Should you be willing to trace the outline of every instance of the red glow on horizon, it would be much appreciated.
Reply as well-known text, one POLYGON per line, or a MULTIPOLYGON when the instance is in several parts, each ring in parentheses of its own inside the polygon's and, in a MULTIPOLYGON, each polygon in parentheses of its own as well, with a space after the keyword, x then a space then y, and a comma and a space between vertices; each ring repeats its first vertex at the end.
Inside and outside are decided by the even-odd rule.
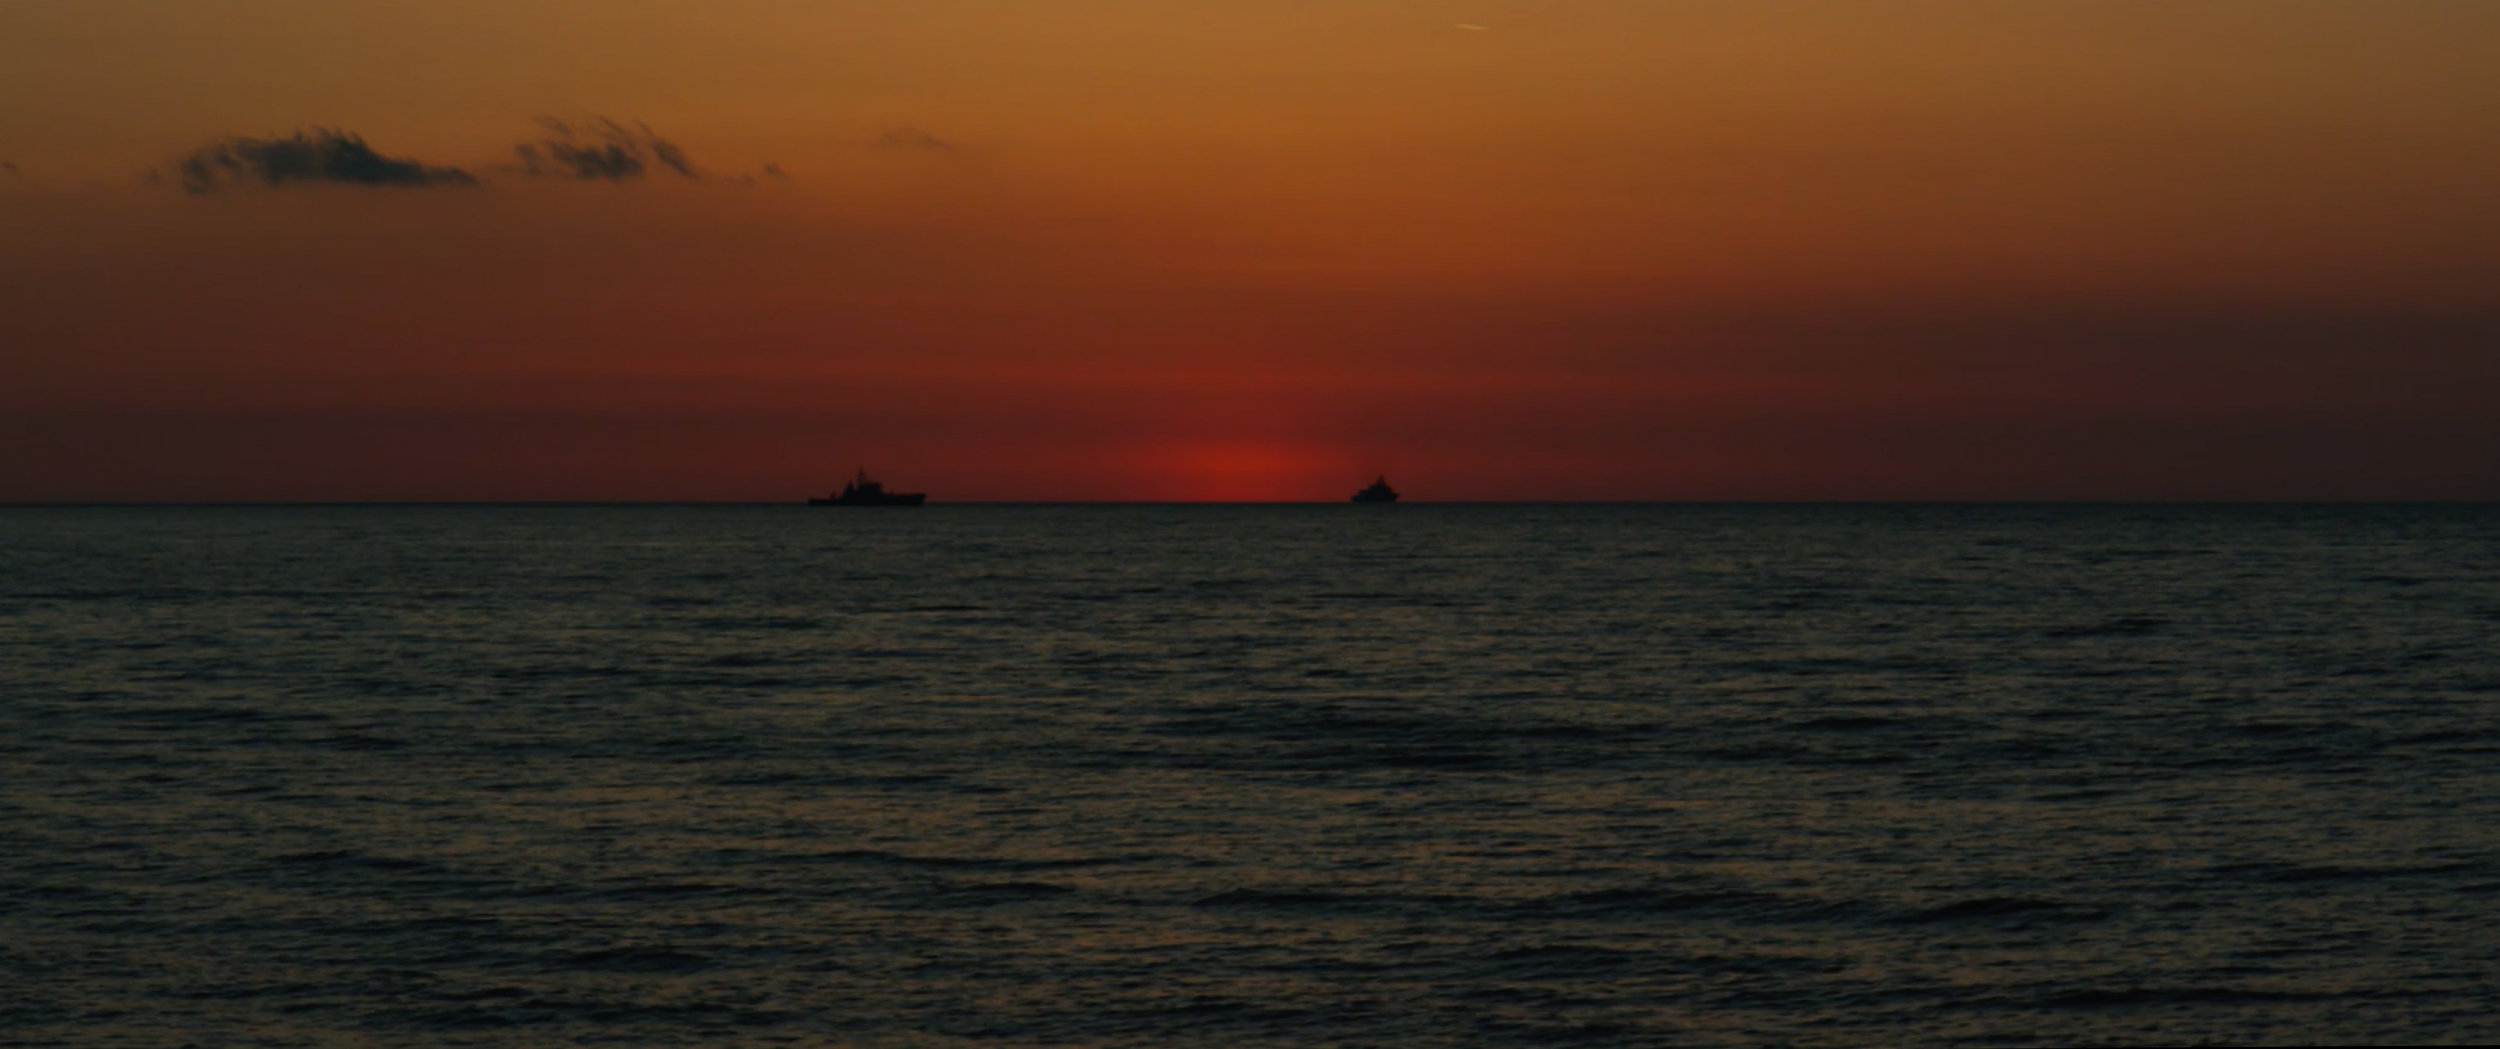
POLYGON ((1344 455, 1312 446, 1260 441, 1217 441, 1162 444, 1143 449, 1129 459, 1123 491, 1138 501, 1199 502, 1319 502, 1335 488, 1352 484, 1344 455))

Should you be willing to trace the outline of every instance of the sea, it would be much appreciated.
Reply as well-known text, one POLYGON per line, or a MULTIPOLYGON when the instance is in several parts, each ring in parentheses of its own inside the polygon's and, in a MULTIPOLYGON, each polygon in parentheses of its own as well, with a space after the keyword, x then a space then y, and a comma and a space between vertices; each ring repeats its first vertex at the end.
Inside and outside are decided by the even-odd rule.
POLYGON ((23 506, 0 509, 0 1043, 12 1046, 2002 1046, 2496 1041, 2500 1026, 2500 505, 1451 505, 509 506, 23 506))

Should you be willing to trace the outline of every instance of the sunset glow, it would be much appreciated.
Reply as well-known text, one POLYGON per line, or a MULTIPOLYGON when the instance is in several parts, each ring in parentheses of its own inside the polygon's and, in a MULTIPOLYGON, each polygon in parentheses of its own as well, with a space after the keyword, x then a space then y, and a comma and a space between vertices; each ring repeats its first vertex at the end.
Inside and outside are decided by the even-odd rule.
POLYGON ((373 6, 285 0, 0 3, 0 464, 0 499, 796 499, 867 465, 940 499, 1336 500, 1385 470, 1417 499, 2500 498, 2500 305, 2500 124, 2500 8, 2481 2, 1764 3, 972 0, 918 4, 507 0, 373 6))

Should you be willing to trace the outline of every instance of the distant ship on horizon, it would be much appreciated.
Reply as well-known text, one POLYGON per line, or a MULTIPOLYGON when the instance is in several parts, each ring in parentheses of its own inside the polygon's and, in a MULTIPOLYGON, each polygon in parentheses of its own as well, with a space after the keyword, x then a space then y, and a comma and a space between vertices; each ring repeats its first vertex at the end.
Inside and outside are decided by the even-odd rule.
POLYGON ((1359 491, 1352 496, 1350 501, 1354 503, 1393 503, 1399 500, 1399 493, 1386 482, 1385 475, 1379 475, 1373 484, 1359 491))
POLYGON ((812 497, 806 501, 811 506, 921 506, 928 497, 923 492, 887 492, 881 483, 869 478, 861 467, 854 481, 847 483, 839 494, 820 498, 812 497))

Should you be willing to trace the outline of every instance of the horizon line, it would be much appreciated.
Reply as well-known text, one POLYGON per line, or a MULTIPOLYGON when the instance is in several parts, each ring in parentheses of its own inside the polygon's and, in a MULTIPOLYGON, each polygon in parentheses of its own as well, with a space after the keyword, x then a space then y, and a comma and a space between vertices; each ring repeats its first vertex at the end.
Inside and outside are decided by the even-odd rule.
MULTIPOLYGON (((1993 498, 1819 498, 1499 499, 1403 500, 1388 504, 1358 504, 1345 500, 935 500, 917 507, 844 507, 856 510, 904 510, 937 507, 1128 507, 1513 506, 2323 506, 2497 505, 2500 496, 2481 497, 2093 498, 2031 497, 1993 498)), ((371 507, 785 507, 815 510, 802 500, 664 499, 297 499, 103 500, 0 500, 0 509, 68 508, 371 507)))

